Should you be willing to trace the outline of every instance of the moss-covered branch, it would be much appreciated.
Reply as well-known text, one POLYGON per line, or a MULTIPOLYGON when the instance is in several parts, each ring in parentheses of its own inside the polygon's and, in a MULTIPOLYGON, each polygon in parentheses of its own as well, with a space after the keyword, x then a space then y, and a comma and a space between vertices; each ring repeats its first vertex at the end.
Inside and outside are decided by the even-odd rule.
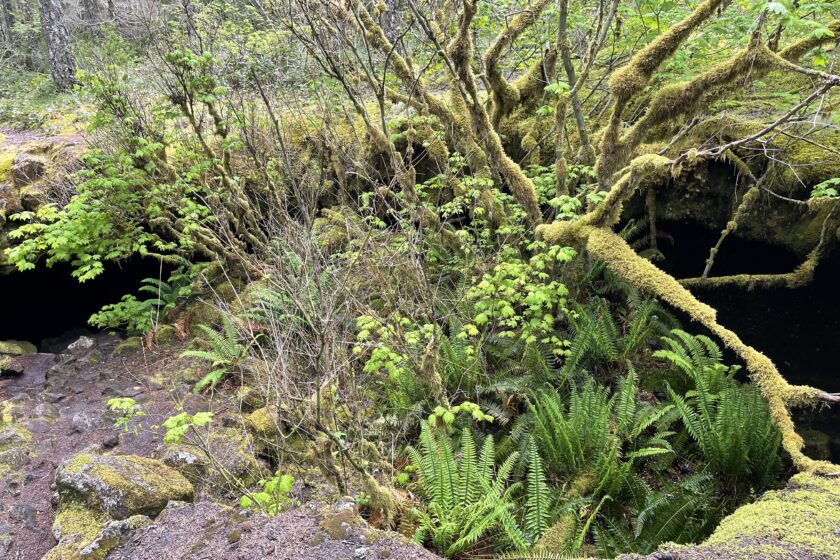
POLYGON ((732 331, 718 323, 715 310, 697 299, 675 279, 638 254, 619 236, 609 229, 572 222, 557 222, 540 228, 537 233, 547 242, 584 247, 589 254, 605 263, 611 271, 634 286, 656 296, 685 313, 708 329, 744 361, 751 378, 759 388, 769 407, 772 420, 782 434, 782 445, 791 457, 797 469, 826 474, 840 471, 840 467, 829 462, 810 459, 802 451, 804 444, 803 439, 797 434, 788 408, 799 406, 813 406, 822 402, 835 402, 839 400, 836 396, 812 387, 790 385, 767 356, 745 343, 732 331))
POLYGON ((534 5, 520 12, 505 26, 492 43, 485 51, 483 57, 485 76, 490 86, 490 97, 492 102, 491 119, 494 127, 498 127, 501 119, 509 114, 519 100, 520 96, 520 90, 505 79, 499 67, 499 60, 504 51, 510 47, 516 39, 534 23, 548 4, 550 0, 537 0, 534 5))

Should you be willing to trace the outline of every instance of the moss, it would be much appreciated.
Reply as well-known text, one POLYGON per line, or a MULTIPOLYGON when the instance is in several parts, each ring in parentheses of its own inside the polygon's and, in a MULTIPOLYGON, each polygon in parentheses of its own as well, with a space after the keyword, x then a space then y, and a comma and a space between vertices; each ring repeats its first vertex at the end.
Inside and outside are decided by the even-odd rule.
POLYGON ((362 485, 364 490, 370 498, 370 507, 372 511, 376 512, 380 519, 383 527, 390 528, 394 526, 400 514, 404 509, 405 501, 397 491, 392 488, 380 484, 370 474, 366 473, 363 477, 362 485))
POLYGON ((185 444, 179 445, 175 451, 185 453, 203 459, 202 463, 185 473, 201 482, 205 488, 215 492, 234 489, 239 492, 241 484, 249 488, 269 474, 264 466, 256 457, 256 448, 253 437, 248 433, 238 428, 219 428, 212 431, 208 436, 206 448, 185 444), (207 466, 204 473, 204 460, 207 466))
POLYGON ((840 517, 840 479, 819 477, 811 474, 802 473, 793 477, 787 489, 768 492, 757 502, 742 507, 724 520, 706 542, 696 547, 672 547, 673 551, 688 559, 709 557, 751 560, 769 560, 797 558, 831 559, 840 557, 840 535, 837 530, 840 517))
POLYGON ((346 510, 329 517, 323 520, 319 525, 320 529, 333 540, 346 540, 351 534, 352 530, 363 525, 363 521, 354 511, 346 510))
POLYGON ((158 461, 140 456, 79 454, 63 464, 56 476, 56 482, 61 496, 73 500, 79 500, 118 519, 139 513, 153 515, 162 510, 170 500, 189 501, 193 495, 193 486, 182 474, 158 461))
POLYGON ((105 522, 105 517, 102 513, 91 509, 78 502, 74 501, 62 504, 56 516, 52 527, 54 536, 60 543, 45 555, 43 560, 69 560, 78 558, 78 551, 94 540, 105 522))
MULTIPOLYGON (((545 534, 541 537, 536 546, 537 550, 543 550, 549 552, 562 553, 570 549, 571 542, 577 535, 577 516, 573 513, 567 513, 560 516, 559 520, 551 526, 545 534)), ((594 472, 588 471, 583 473, 571 481, 565 493, 564 498, 570 500, 578 499, 591 493, 596 480, 594 472)))
POLYGON ((113 356, 122 356, 138 352, 143 348, 143 342, 141 337, 129 337, 116 345, 113 351, 113 356))
POLYGON ((840 150, 840 131, 836 130, 809 136, 810 142, 799 141, 793 140, 779 147, 781 152, 775 157, 786 164, 782 166, 777 182, 781 186, 790 189, 802 184, 809 188, 825 180, 840 177, 840 158, 830 150, 840 150))
POLYGON ((188 312, 190 319, 190 334, 193 336, 200 336, 204 334, 198 325, 213 326, 221 324, 222 320, 222 315, 218 308, 212 304, 204 302, 197 302, 189 306, 188 312))
POLYGON ((263 437, 270 436, 277 434, 277 424, 276 420, 277 416, 276 412, 267 407, 263 407, 255 410, 245 417, 246 423, 249 428, 257 434, 263 437))
POLYGON ((172 325, 164 324, 157 327, 154 332, 154 339, 156 343, 164 345, 172 343, 175 339, 176 333, 176 328, 172 325))
POLYGON ((6 149, 0 149, 0 182, 11 180, 11 169, 13 161, 16 155, 16 152, 8 148, 6 149))
POLYGON ((610 91, 618 98, 626 100, 640 92, 644 89, 655 70, 674 53, 684 40, 700 25, 707 19, 723 4, 724 0, 706 0, 696 7, 692 13, 652 41, 634 56, 628 64, 613 73, 609 83, 610 91))
POLYGON ((37 351, 37 347, 29 342, 12 340, 0 341, 0 354, 4 354, 17 356, 21 356, 36 353, 37 351))
POLYGON ((239 403, 240 409, 246 412, 250 412, 265 406, 265 398, 259 391, 248 385, 241 385, 236 389, 235 396, 237 402, 239 403))
POLYGON ((126 535, 140 528, 148 525, 152 522, 148 517, 141 515, 136 515, 124 520, 109 523, 104 529, 99 532, 94 540, 79 551, 79 560, 104 560, 113 549, 120 545, 126 535))

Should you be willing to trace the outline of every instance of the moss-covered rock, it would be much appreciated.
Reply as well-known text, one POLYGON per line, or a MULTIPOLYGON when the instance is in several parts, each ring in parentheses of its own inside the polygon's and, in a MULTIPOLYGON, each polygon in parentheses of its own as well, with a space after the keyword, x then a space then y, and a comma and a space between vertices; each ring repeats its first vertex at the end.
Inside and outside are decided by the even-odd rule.
POLYGON ((37 352, 37 348, 34 344, 24 341, 8 340, 6 341, 0 341, 0 354, 3 354, 15 356, 20 356, 32 354, 37 352))
POLYGON ((174 326, 166 324, 164 324, 157 327, 154 332, 154 339, 156 343, 164 345, 169 344, 174 341, 176 334, 176 330, 174 326))
POLYGON ((246 423, 249 429, 257 435, 261 437, 270 437, 279 435, 276 421, 277 415, 275 411, 268 407, 262 407, 257 409, 245 416, 246 423))
POLYGON ((71 501, 61 505, 53 524, 53 534, 58 544, 45 555, 43 560, 74 560, 78 558, 78 552, 96 538, 106 518, 105 514, 87 507, 82 503, 71 501))
POLYGON ((265 397, 257 390, 247 385, 241 385, 236 391, 235 395, 240 408, 243 412, 251 412, 257 409, 265 406, 265 397))
POLYGON ((151 520, 147 517, 142 515, 134 515, 125 520, 113 521, 107 524, 97 535, 92 541, 79 551, 79 556, 80 560, 104 560, 110 551, 119 546, 124 539, 134 531, 150 524, 151 520))
POLYGON ((760 499, 754 503, 743 506, 724 519, 708 540, 700 545, 666 545, 663 549, 674 554, 681 560, 789 560, 793 558, 800 560, 828 560, 840 558, 840 479, 822 477, 806 473, 793 476, 786 489, 768 492, 760 499))
POLYGON ((182 474, 158 461, 143 457, 127 455, 102 455, 85 453, 76 456, 63 463, 56 472, 56 485, 62 501, 77 501, 107 514, 113 519, 124 519, 134 514, 155 515, 161 511, 170 500, 189 501, 193 496, 193 486, 182 474))
POLYGON ((138 337, 130 337, 120 342, 114 347, 113 354, 115 356, 123 356, 137 352, 141 350, 143 346, 142 338, 138 337))
POLYGON ((194 445, 185 443, 175 446, 169 446, 161 455, 162 460, 167 464, 175 467, 196 484, 201 484, 203 490, 216 494, 232 490, 239 491, 242 485, 249 488, 269 474, 265 466, 256 458, 256 447, 252 436, 240 428, 219 428, 208 434, 206 450, 194 445), (207 451, 212 457, 212 462, 207 458, 207 451), (232 478, 237 480, 238 484, 233 484, 232 478))

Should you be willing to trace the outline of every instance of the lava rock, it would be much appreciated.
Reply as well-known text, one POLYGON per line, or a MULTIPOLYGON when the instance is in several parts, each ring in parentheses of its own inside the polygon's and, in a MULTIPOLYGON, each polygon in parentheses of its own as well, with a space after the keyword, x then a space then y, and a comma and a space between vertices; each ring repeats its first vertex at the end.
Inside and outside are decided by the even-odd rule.
POLYGON ((12 163, 11 170, 11 175, 14 186, 19 188, 31 184, 44 176, 46 169, 46 163, 42 158, 28 153, 22 153, 15 157, 12 163))
POLYGON ((87 411, 81 411, 73 415, 71 422, 72 426, 72 432, 77 433, 85 433, 102 427, 104 422, 100 414, 87 411))
POLYGON ((192 485, 182 474, 158 461, 143 457, 128 455, 103 455, 91 453, 82 453, 62 463, 56 473, 55 482, 62 501, 79 501, 91 508, 97 509, 115 519, 124 519, 136 514, 155 516, 172 500, 186 501, 192 499, 194 491, 192 485))
POLYGON ((36 529, 37 508, 32 504, 20 502, 14 505, 10 508, 9 515, 11 518, 23 522, 28 529, 36 529))

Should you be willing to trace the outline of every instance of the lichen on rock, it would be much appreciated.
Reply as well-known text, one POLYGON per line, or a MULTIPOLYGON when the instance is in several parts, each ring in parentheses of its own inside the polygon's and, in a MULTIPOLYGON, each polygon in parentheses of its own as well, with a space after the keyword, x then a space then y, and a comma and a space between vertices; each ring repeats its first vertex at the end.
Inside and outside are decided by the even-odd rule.
POLYGON ((193 485, 180 473, 158 461, 143 457, 127 455, 104 455, 84 453, 65 461, 57 470, 55 480, 62 504, 69 501, 77 501, 102 512, 114 519, 124 519, 134 514, 155 515, 161 511, 170 500, 189 501, 193 496, 193 485))

